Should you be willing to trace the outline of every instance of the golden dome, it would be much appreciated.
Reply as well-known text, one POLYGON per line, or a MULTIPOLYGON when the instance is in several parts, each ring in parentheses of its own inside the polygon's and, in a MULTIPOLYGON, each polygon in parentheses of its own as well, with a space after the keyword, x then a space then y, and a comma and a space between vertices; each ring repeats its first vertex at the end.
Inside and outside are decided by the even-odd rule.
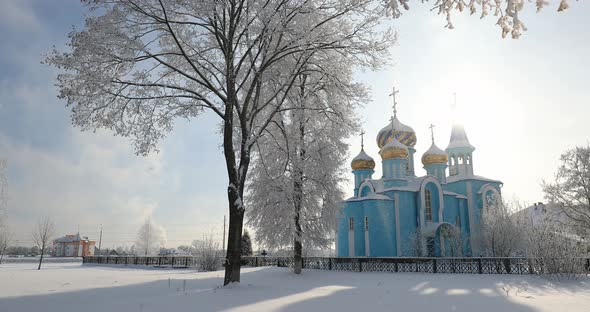
POLYGON ((364 149, 361 149, 361 152, 352 160, 351 164, 351 168, 354 170, 369 169, 373 170, 375 167, 375 163, 373 159, 365 153, 364 149))
POLYGON ((439 148, 433 143, 429 149, 423 154, 422 158, 422 162, 424 166, 426 166, 436 164, 446 164, 448 160, 448 157, 446 153, 439 148))
POLYGON ((378 147, 381 148, 387 144, 394 136, 398 141, 406 146, 411 147, 415 147, 417 140, 415 131, 410 127, 402 123, 395 116, 392 122, 391 122, 378 133, 377 140, 378 147))
POLYGON ((392 139, 382 148, 380 153, 383 160, 384 159, 403 158, 407 158, 408 154, 408 150, 406 146, 401 143, 394 137, 392 137, 392 139))

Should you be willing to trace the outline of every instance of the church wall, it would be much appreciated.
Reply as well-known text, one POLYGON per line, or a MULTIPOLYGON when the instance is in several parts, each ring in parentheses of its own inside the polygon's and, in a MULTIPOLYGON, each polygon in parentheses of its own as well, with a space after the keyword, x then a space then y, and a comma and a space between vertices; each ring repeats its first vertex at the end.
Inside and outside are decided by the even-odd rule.
POLYGON ((347 256, 348 254, 348 218, 346 215, 345 210, 348 204, 345 202, 341 208, 340 213, 338 217, 337 233, 336 255, 340 257, 347 256))
MULTIPOLYGON (((397 253, 398 247, 394 244, 392 244, 392 250, 383 256, 409 256, 411 248, 409 245, 411 243, 409 238, 416 232, 417 217, 418 193, 414 192, 391 191, 386 193, 390 197, 398 197, 399 216, 400 222, 399 221, 400 230, 399 228, 400 237, 399 241, 400 245, 399 248, 400 254, 397 253)), ((393 231, 391 235, 393 242, 396 243, 397 239, 395 225, 395 221, 393 218, 393 231)))
POLYGON ((349 256, 349 221, 351 217, 353 218, 354 230, 354 256, 359 257, 366 256, 367 252, 365 244, 365 217, 368 217, 369 225, 368 229, 369 245, 369 256, 395 256, 396 244, 394 201, 382 200, 366 200, 360 201, 345 202, 342 213, 338 226, 338 245, 337 256, 349 256))
MULTIPOLYGON (((442 220, 439 220, 440 202, 440 197, 439 190, 436 184, 432 182, 430 182, 425 185, 425 189, 430 191, 431 192, 431 196, 432 218, 432 222, 442 222, 442 220)), ((426 211, 423 213, 425 213, 424 218, 426 218, 426 211)))
POLYGON ((370 249, 369 256, 376 257, 380 257, 395 256, 397 247, 396 238, 396 226, 394 201, 376 200, 369 200, 364 202, 364 215, 368 217, 369 223, 369 243, 370 249))

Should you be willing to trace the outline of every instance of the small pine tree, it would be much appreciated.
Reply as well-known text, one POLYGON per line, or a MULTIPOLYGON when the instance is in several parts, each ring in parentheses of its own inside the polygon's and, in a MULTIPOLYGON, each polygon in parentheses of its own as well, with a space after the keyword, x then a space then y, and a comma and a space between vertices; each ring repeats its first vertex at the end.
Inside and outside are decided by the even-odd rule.
POLYGON ((248 232, 245 229, 241 239, 241 255, 244 256, 252 256, 253 252, 252 250, 252 246, 251 239, 248 232))

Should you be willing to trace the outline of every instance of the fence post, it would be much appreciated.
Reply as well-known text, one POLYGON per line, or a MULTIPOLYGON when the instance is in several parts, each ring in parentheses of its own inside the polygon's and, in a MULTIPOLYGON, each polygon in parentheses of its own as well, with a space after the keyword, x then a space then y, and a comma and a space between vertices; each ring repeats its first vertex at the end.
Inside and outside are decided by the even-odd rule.
POLYGON ((478 267, 478 273, 481 274, 483 273, 481 258, 479 258, 477 259, 478 267))
POLYGON ((534 274, 534 270, 533 268, 532 261, 533 260, 529 259, 526 261, 528 262, 529 270, 529 274, 534 274))
POLYGON ((302 257, 302 269, 305 269, 305 259, 306 258, 302 257))
POLYGON ((277 257, 277 267, 280 267, 280 257, 277 257))
POLYGON ((399 271, 398 265, 398 261, 396 260, 394 263, 394 271, 397 272, 399 271))
POLYGON ((255 267, 258 267, 259 265, 259 260, 257 256, 255 259, 255 267))
POLYGON ((359 268, 359 272, 362 272, 362 259, 358 259, 359 268))
POLYGON ((587 258, 586 261, 586 271, 590 271, 590 258, 587 258))
POLYGON ((437 263, 436 259, 432 259, 433 263, 433 273, 437 273, 437 263))
POLYGON ((188 257, 185 257, 185 267, 188 267, 188 257))
POLYGON ((328 266, 329 270, 332 270, 332 258, 329 258, 329 265, 328 266))

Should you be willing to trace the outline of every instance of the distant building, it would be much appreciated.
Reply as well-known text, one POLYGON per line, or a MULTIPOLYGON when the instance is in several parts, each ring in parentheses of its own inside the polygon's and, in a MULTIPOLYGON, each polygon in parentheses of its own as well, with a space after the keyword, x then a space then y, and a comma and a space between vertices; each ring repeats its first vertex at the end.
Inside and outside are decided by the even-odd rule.
POLYGON ((54 256, 59 257, 72 257, 93 256, 96 242, 90 240, 86 237, 82 237, 78 234, 72 234, 54 240, 54 256))

